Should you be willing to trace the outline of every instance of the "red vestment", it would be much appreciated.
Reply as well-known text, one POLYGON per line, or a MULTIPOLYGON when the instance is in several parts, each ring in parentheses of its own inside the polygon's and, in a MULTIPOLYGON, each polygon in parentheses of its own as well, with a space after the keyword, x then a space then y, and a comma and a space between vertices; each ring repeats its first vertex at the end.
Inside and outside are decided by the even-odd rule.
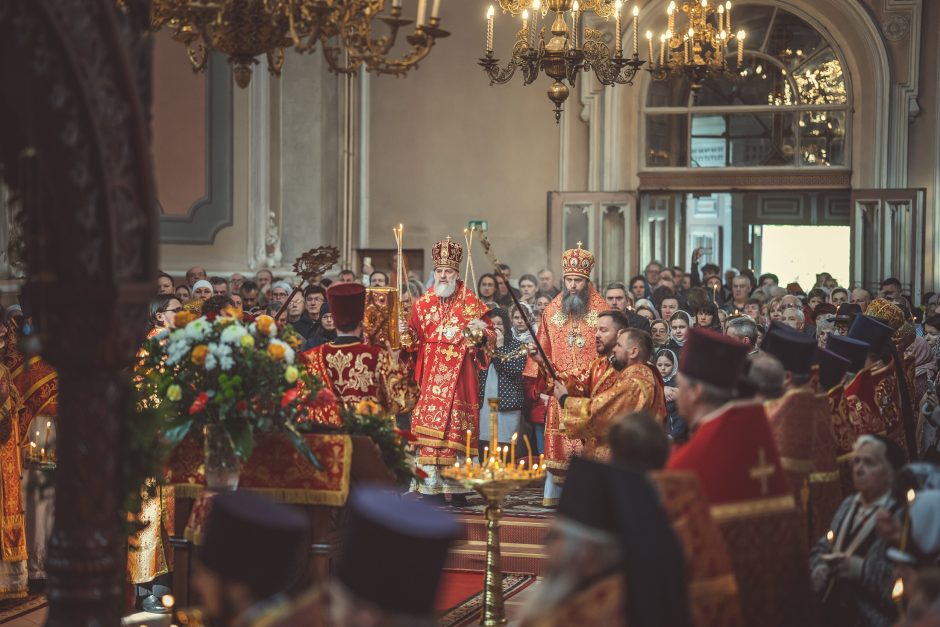
MULTIPOLYGON (((454 294, 446 299, 440 298, 430 289, 412 307, 409 324, 413 340, 408 350, 414 353, 416 361, 414 377, 420 387, 420 396, 411 416, 412 431, 418 438, 419 449, 417 460, 419 464, 441 466, 454 465, 458 451, 465 451, 467 429, 472 431, 471 450, 475 450, 478 430, 479 412, 477 369, 487 369, 489 362, 484 350, 468 345, 462 333, 471 321, 483 318, 488 311, 484 304, 463 285, 459 280, 454 294)), ((489 319, 485 319, 487 326, 484 332, 485 343, 495 347, 495 333, 489 319)))
MULTIPOLYGON (((587 307, 583 316, 576 317, 563 313, 562 303, 565 292, 559 293, 544 310, 538 332, 538 340, 562 381, 570 380, 586 369, 597 357, 595 335, 598 315, 610 308, 605 300, 590 283, 587 288, 587 307)), ((545 464, 554 475, 563 474, 567 469, 569 456, 582 452, 580 440, 569 439, 561 429, 561 410, 556 399, 552 398, 549 403, 545 426, 545 464)), ((536 378, 545 377, 535 361, 530 358, 523 373, 524 377, 536 378)), ((546 389, 552 383, 545 381, 538 385, 538 389, 546 389)))
POLYGON ((340 412, 345 408, 354 408, 361 401, 370 401, 377 404, 389 416, 409 411, 413 407, 416 399, 416 390, 404 369, 394 362, 390 353, 382 348, 365 344, 359 338, 347 336, 330 343, 313 348, 305 352, 302 359, 309 373, 316 375, 335 394, 336 402, 314 409, 312 419, 316 422, 341 426, 342 422, 340 412))
POLYGON ((874 366, 870 369, 874 390, 875 406, 878 410, 884 425, 885 436, 893 440, 907 453, 907 441, 903 417, 904 413, 900 385, 906 386, 907 382, 898 380, 897 372, 893 358, 888 360, 887 364, 880 366, 874 366))

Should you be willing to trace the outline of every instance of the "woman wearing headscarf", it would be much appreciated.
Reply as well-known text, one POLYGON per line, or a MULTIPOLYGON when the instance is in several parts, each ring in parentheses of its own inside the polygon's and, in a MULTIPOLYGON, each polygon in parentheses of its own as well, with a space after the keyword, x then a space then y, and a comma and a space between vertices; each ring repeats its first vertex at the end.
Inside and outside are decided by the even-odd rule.
POLYGON ((519 431, 524 399, 522 373, 527 360, 527 346, 513 336, 509 313, 505 309, 492 309, 488 314, 493 323, 496 336, 496 346, 488 369, 479 371, 480 410, 479 443, 481 449, 491 441, 490 424, 490 409, 488 399, 499 398, 497 429, 497 441, 502 445, 509 445, 512 435, 519 431))
POLYGON ((667 348, 661 348, 655 353, 654 364, 663 378, 667 415, 666 422, 667 432, 673 441, 677 443, 684 443, 688 437, 688 425, 679 415, 676 401, 678 389, 677 376, 679 361, 675 352, 667 348))
POLYGON ((915 378, 914 383, 915 393, 914 398, 921 399, 927 391, 928 386, 928 382, 936 380, 937 374, 937 364, 936 355, 931 347, 925 338, 918 336, 907 350, 907 352, 913 355, 915 364, 915 378))
POLYGON ((655 349, 663 348, 667 346, 671 336, 668 322, 661 320, 655 320, 650 323, 650 331, 655 349))
POLYGON ((669 348, 677 354, 681 353, 682 348, 685 344, 689 330, 693 327, 693 322, 690 314, 681 309, 673 313, 669 321, 671 333, 671 338, 669 348))

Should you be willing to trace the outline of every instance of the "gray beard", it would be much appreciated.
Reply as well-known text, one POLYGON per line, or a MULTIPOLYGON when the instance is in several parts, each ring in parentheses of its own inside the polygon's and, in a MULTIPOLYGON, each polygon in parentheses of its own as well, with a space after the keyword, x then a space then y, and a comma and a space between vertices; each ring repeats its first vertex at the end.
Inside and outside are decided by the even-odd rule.
POLYGON ((577 293, 567 293, 563 296, 562 305, 562 312, 567 315, 581 316, 586 312, 587 304, 587 298, 583 292, 577 293))
POLYGON ((440 298, 446 299, 453 295, 456 289, 456 283, 451 283, 437 282, 434 286, 434 291, 436 295, 440 298))

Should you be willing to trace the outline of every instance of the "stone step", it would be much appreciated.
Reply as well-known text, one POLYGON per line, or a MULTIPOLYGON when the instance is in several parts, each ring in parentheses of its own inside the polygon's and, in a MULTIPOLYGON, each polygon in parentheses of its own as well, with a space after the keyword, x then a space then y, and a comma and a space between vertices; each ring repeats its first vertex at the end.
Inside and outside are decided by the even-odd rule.
MULTIPOLYGON (((500 522, 501 568, 503 572, 542 574, 546 558, 545 542, 551 520, 546 518, 530 518, 514 516, 503 518, 500 522)), ((460 516, 461 534, 449 553, 446 568, 483 571, 485 567, 486 537, 486 520, 481 516, 460 516)))

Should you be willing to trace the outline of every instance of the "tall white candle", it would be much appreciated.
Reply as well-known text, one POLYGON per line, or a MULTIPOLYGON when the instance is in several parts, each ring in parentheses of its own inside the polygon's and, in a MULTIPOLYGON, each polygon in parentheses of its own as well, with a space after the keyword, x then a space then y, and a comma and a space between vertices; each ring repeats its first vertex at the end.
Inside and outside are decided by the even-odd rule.
POLYGON ((621 12, 622 4, 621 0, 617 0, 615 6, 615 52, 618 56, 622 54, 622 37, 621 12))
POLYGON ((633 53, 634 55, 638 54, 638 23, 639 7, 636 5, 634 5, 633 10, 633 53))
POLYGON ((431 14, 431 18, 439 18, 440 12, 441 0, 433 0, 431 14))
POLYGON ((494 48, 494 21, 495 7, 491 4, 486 15, 487 20, 486 33, 486 53, 492 53, 494 48))
POLYGON ((425 21, 426 12, 427 0, 418 0, 418 8, 416 22, 416 27, 420 27, 424 25, 425 21))

